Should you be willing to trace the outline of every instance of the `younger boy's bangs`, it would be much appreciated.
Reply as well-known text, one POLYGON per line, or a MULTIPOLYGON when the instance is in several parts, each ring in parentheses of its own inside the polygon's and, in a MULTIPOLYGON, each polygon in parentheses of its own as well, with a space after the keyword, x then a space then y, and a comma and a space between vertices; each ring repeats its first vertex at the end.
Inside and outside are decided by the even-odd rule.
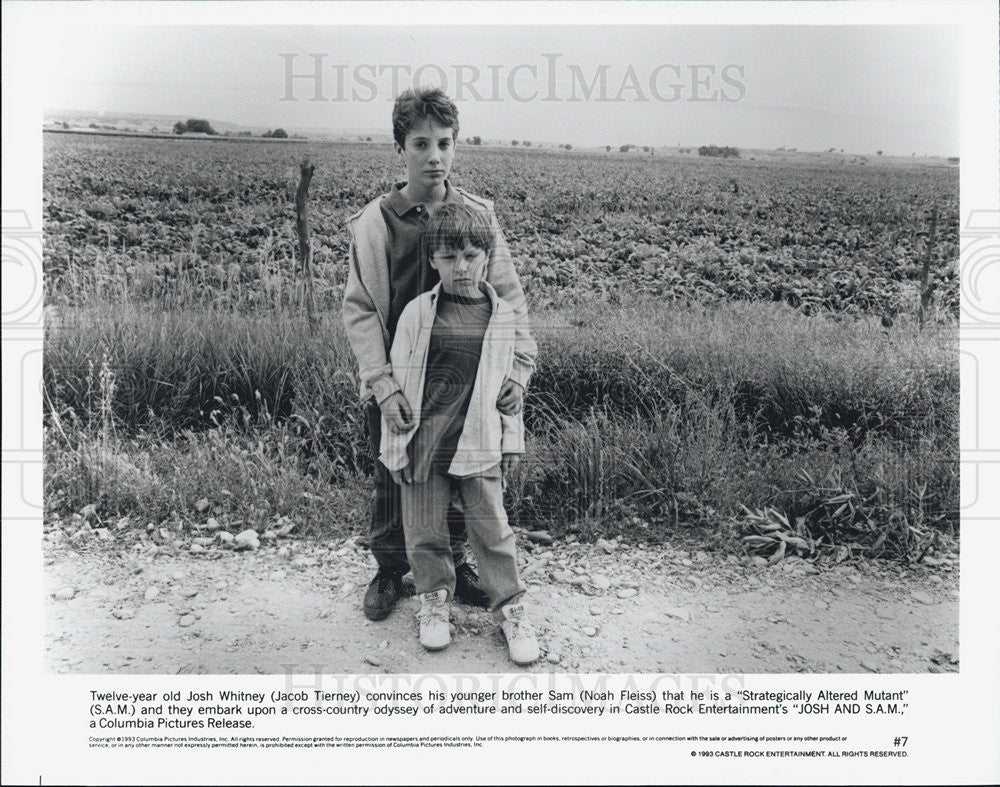
POLYGON ((466 205, 449 203, 442 206, 433 217, 425 233, 424 238, 428 256, 442 249, 461 249, 468 245, 481 249, 488 254, 492 253, 493 239, 492 229, 485 215, 466 205))

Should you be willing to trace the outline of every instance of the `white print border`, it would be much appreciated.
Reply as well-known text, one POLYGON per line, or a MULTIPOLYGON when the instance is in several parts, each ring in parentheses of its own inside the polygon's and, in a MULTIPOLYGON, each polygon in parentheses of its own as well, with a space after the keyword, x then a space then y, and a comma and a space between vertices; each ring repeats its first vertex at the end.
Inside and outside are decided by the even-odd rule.
MULTIPOLYGON (((441 16, 429 17, 428 8, 446 8, 451 24, 520 18, 536 24, 563 24, 571 10, 579 21, 600 24, 612 17, 616 23, 655 22, 711 24, 723 9, 728 23, 893 23, 903 13, 910 24, 960 23, 963 27, 963 51, 970 61, 963 63, 963 197, 981 205, 996 196, 996 115, 996 7, 987 3, 886 3, 662 4, 658 3, 508 4, 502 7, 475 2, 432 6, 419 3, 329 4, 290 2, 279 6, 262 3, 245 4, 236 15, 224 4, 194 3, 185 5, 185 24, 338 24, 373 21, 376 16, 402 24, 440 23, 441 16), (966 180, 976 182, 965 194, 966 180)), ((868 762, 853 772, 837 769, 837 780, 896 783, 909 779, 997 781, 996 739, 997 637, 993 627, 980 625, 997 590, 993 563, 996 527, 976 524, 962 535, 974 549, 963 549, 963 675, 897 676, 900 687, 926 687, 928 713, 913 728, 924 736, 921 766, 887 772, 868 762)), ((146 686, 155 684, 121 676, 53 676, 43 674, 36 653, 40 632, 35 616, 40 606, 30 599, 16 607, 18 617, 8 616, 14 605, 4 605, 4 639, 5 647, 4 737, 8 747, 3 782, 34 780, 58 765, 78 780, 100 772, 102 781, 133 782, 141 774, 170 773, 175 784, 213 779, 212 761, 196 755, 174 758, 145 757, 141 772, 125 758, 102 758, 87 752, 71 730, 72 692, 98 686, 146 686)), ((172 3, 48 4, 5 3, 4 62, 30 62, 31 29, 45 13, 71 24, 177 24, 177 9, 172 3)), ((602 750, 552 749, 536 760, 538 777, 567 778, 605 773, 645 775, 711 783, 747 780, 746 771, 686 770, 682 762, 624 753, 609 759, 602 750)), ((4 172, 5 198, 35 192, 36 165, 31 156, 8 157, 10 149, 22 150, 7 133, 8 123, 37 124, 35 94, 22 90, 32 111, 6 112, 16 69, 7 69, 4 106, 5 163, 18 164, 18 172, 4 172)), ((4 561, 5 591, 14 586, 27 598, 40 590, 37 535, 18 527, 7 532, 8 557, 4 561)), ((262 761, 255 756, 225 775, 233 779, 253 772, 253 777, 331 779, 329 758, 262 761)), ((380 773, 426 773, 433 760, 387 760, 376 767, 369 756, 344 756, 336 770, 345 781, 380 773)), ((963 350, 970 331, 981 331, 986 342, 997 342, 997 311, 979 301, 980 290, 975 287, 968 316, 973 324, 962 324, 963 350)), ((41 302, 25 296, 22 309, 11 309, 17 325, 4 326, 4 354, 9 355, 8 339, 20 331, 41 339, 41 302)), ((970 463, 976 471, 1000 464, 989 459, 997 438, 978 421, 970 463)), ((981 364, 976 369, 978 401, 997 401, 996 366, 981 364)), ((788 780, 830 780, 830 769, 808 770, 787 762, 788 780)), ((482 763, 458 755, 449 760, 449 771, 462 776, 482 763)), ((187 678, 159 678, 159 684, 173 689, 190 686, 187 678)), ((802 682, 832 686, 832 676, 800 676, 802 682)), ((972 238, 962 255, 980 260, 980 245, 972 238)), ((17 446, 41 444, 19 431, 17 446)), ((872 686, 889 687, 885 676, 870 676, 872 686)), ((21 358, 10 368, 5 360, 5 382, 9 383, 8 369, 24 369, 21 358)), ((15 461, 32 461, 35 454, 14 453, 15 461)), ((5 448, 10 410, 5 402, 5 448)), ((5 292, 13 286, 4 268, 5 292)), ((979 495, 972 502, 978 514, 979 495)))

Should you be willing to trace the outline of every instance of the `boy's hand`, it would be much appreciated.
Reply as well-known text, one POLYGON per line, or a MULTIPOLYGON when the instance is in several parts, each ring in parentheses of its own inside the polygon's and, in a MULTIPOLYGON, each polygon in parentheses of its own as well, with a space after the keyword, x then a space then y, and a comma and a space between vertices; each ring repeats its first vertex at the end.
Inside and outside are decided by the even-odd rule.
POLYGON ((497 400, 497 408, 503 415, 517 415, 523 408, 523 403, 524 389, 520 384, 513 380, 507 379, 503 384, 497 400))
POLYGON ((390 471, 391 476, 394 482, 400 486, 412 484, 412 472, 411 467, 408 465, 401 469, 390 471))
POLYGON ((415 426, 411 408, 404 394, 400 391, 397 391, 384 400, 379 405, 381 413, 386 420, 390 432, 398 435, 409 431, 415 426))
POLYGON ((509 483, 510 477, 519 464, 521 458, 520 454, 507 453, 502 455, 501 466, 501 472, 503 485, 504 489, 509 483))

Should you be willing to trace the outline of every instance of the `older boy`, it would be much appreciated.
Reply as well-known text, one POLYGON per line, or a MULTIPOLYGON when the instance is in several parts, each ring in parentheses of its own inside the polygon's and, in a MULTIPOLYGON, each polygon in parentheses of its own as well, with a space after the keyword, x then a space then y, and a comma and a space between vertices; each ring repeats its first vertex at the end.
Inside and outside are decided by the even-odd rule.
MULTIPOLYGON (((457 108, 440 89, 409 90, 397 97, 393 112, 395 148, 406 167, 407 179, 349 219, 350 243, 348 280, 343 300, 343 317, 347 335, 359 365, 362 399, 367 400, 367 423, 373 456, 378 457, 382 417, 390 433, 401 434, 413 428, 413 407, 393 377, 389 354, 400 315, 409 301, 438 284, 439 275, 428 263, 420 241, 429 219, 443 203, 462 203, 480 211, 489 219, 494 241, 485 276, 501 299, 509 303, 522 324, 526 325, 526 300, 490 202, 454 187, 448 182, 459 128, 457 108)), ((401 578, 410 569, 401 521, 399 489, 386 469, 376 459, 374 503, 370 523, 370 545, 379 568, 366 593, 363 608, 368 619, 379 620, 389 615, 402 592, 401 578)), ((534 368, 535 344, 526 328, 516 333, 513 370, 501 389, 496 407, 508 414, 520 413, 525 387, 534 368)), ((458 513, 450 510, 448 518, 456 577, 455 598, 484 607, 488 602, 474 571, 465 561, 465 525, 458 513)))

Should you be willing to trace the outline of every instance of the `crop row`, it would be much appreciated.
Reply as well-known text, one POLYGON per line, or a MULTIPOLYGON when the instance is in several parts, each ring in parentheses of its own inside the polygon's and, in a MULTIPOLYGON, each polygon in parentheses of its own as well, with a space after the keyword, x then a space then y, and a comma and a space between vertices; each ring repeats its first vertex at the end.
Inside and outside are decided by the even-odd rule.
MULTIPOLYGON (((822 163, 695 160, 663 157, 638 160, 611 156, 470 148, 459 151, 453 182, 493 200, 530 299, 538 306, 598 299, 616 303, 638 295, 697 302, 728 300, 783 301, 804 311, 889 314, 914 309, 922 262, 929 258, 938 314, 945 319, 958 315, 958 177, 955 168, 897 165, 864 168, 822 163), (933 234, 928 236, 932 213, 938 215, 933 234)), ((295 243, 292 199, 298 176, 298 161, 305 153, 317 167, 311 191, 314 256, 321 298, 337 301, 346 274, 346 218, 391 184, 400 164, 388 146, 315 143, 289 148, 237 142, 205 145, 162 140, 46 135, 44 168, 45 268, 50 297, 76 298, 80 274, 122 275, 154 289, 168 288, 176 275, 193 276, 209 290, 224 290, 234 283, 263 290, 274 277, 294 278, 295 243)))

